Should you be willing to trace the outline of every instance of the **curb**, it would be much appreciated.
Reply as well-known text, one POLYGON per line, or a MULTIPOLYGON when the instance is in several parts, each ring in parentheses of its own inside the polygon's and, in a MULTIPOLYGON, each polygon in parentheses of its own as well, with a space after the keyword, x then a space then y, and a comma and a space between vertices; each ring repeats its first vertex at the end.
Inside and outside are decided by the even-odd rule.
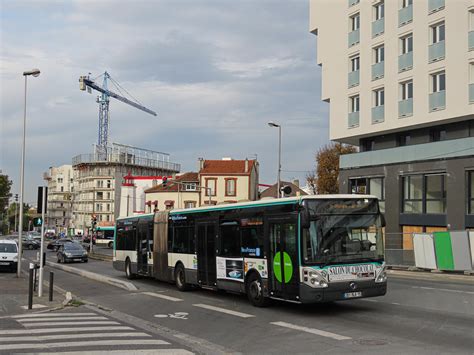
POLYGON ((460 281, 469 284, 474 283, 474 277, 468 275, 460 274, 438 273, 434 273, 427 271, 414 271, 400 270, 390 269, 387 273, 389 277, 391 276, 396 277, 417 279, 430 280, 458 281, 460 281))
POLYGON ((91 259, 96 260, 107 261, 112 262, 114 257, 105 255, 98 254, 90 254, 87 256, 91 259))
POLYGON ((79 269, 55 263, 49 262, 51 261, 46 261, 46 265, 50 267, 74 274, 97 281, 109 284, 113 286, 118 287, 124 289, 128 291, 137 291, 138 289, 133 283, 117 279, 110 277, 79 269))

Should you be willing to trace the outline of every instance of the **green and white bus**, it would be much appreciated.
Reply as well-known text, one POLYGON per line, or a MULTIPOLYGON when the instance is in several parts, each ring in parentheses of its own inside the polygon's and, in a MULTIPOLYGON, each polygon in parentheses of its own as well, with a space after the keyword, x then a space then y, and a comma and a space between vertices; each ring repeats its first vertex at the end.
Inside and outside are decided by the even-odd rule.
POLYGON ((96 235, 95 244, 97 245, 108 246, 109 248, 113 248, 115 230, 115 226, 98 226, 96 229, 96 235))
POLYGON ((124 271, 129 278, 139 275, 149 276, 165 282, 175 282, 178 289, 182 291, 197 287, 245 293, 252 304, 263 307, 270 298, 302 303, 324 302, 385 295, 387 285, 382 228, 385 223, 375 196, 363 195, 314 195, 172 210, 119 219, 116 223, 113 264, 116 269, 124 271))

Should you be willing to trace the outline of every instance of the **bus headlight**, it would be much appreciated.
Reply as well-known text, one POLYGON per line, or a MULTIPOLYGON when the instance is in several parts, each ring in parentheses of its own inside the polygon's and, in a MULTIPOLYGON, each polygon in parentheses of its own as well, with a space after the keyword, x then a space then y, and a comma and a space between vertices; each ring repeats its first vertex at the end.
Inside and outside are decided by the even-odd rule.
POLYGON ((381 265, 376 267, 375 272, 375 282, 378 283, 386 282, 387 278, 386 268, 386 264, 384 263, 381 265))
POLYGON ((324 288, 328 287, 327 272, 324 270, 318 270, 310 268, 304 268, 303 271, 303 282, 311 287, 316 288, 324 288))

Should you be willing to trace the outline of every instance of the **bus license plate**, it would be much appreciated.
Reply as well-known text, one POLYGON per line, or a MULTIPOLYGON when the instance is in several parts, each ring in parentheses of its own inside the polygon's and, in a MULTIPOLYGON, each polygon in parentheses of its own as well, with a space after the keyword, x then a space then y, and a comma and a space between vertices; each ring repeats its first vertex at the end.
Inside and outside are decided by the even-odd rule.
POLYGON ((354 292, 344 293, 344 298, 353 298, 360 297, 362 296, 362 292, 358 291, 360 292, 354 292))

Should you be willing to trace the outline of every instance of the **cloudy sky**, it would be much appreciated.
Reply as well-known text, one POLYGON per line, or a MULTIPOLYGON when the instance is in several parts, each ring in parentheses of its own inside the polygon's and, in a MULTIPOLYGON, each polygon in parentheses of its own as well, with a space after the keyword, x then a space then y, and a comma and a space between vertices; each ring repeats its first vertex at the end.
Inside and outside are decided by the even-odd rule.
POLYGON ((272 120, 282 125, 282 179, 305 178, 306 171, 314 169, 314 152, 328 141, 328 106, 320 100, 321 72, 316 63, 316 37, 308 32, 308 0, 157 0, 101 1, 0 0, 0 169, 14 180, 13 193, 18 192, 22 135, 24 83, 22 71, 38 67, 41 71, 40 77, 28 79, 27 143, 25 173, 25 202, 35 201, 36 187, 42 183, 42 173, 50 167, 70 163, 73 156, 92 152, 92 144, 97 141, 98 111, 95 96, 79 90, 78 77, 90 73, 94 78, 107 70, 113 78, 142 103, 159 114, 156 118, 111 98, 109 141, 170 153, 171 161, 182 164, 182 171, 196 170, 198 158, 217 159, 228 157, 239 159, 258 157, 261 170, 261 183, 275 183, 277 167, 278 130, 267 126, 267 122, 272 120))

